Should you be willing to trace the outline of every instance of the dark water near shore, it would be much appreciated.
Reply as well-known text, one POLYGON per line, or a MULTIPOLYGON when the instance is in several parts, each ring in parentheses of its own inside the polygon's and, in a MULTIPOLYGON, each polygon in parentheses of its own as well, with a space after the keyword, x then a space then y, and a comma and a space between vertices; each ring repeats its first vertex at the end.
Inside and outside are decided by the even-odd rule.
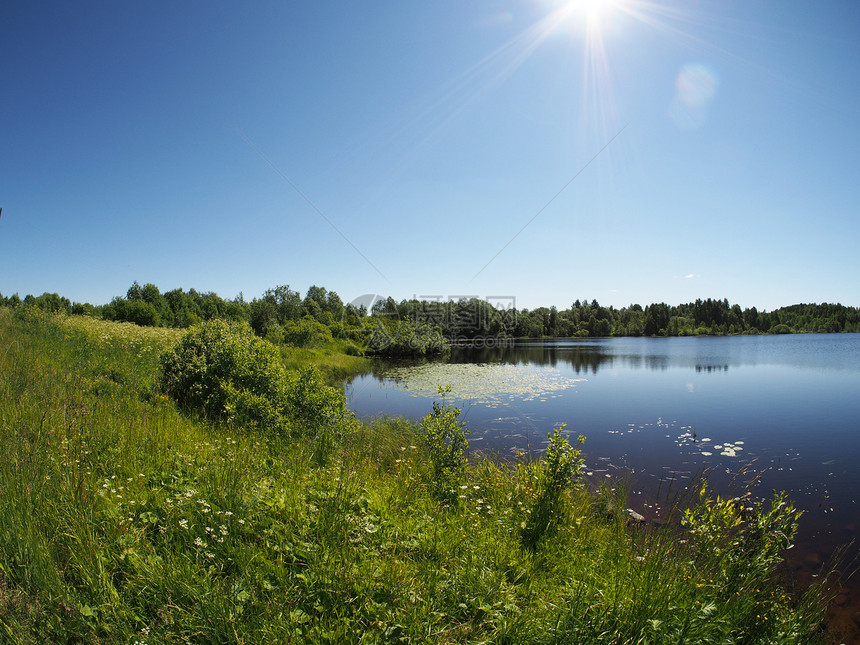
MULTIPOLYGON (((824 561, 839 545, 856 538, 860 522, 860 334, 668 338, 567 339, 525 342, 504 348, 455 350, 447 362, 399 366, 385 365, 346 386, 350 408, 361 418, 398 414, 417 419, 429 413, 437 384, 452 384, 451 402, 462 408, 472 449, 510 455, 518 451, 539 455, 550 430, 565 422, 567 431, 587 436, 584 448, 589 480, 596 482, 607 476, 626 475, 631 482, 631 505, 647 516, 659 518, 658 490, 663 496, 670 482, 677 490, 705 469, 714 489, 729 494, 732 479, 747 463, 763 475, 753 492, 764 497, 773 489, 786 490, 804 513, 795 556, 799 576, 812 575, 817 561, 824 561)), ((858 589, 850 588, 842 613, 860 609, 858 589)))

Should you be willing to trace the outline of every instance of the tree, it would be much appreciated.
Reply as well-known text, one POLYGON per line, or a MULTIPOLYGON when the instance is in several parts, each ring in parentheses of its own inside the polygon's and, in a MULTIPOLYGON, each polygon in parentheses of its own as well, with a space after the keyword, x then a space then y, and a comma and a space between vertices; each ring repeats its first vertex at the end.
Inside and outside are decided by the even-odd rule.
POLYGON ((152 326, 172 326, 174 318, 173 312, 167 300, 160 292, 156 285, 147 282, 142 288, 136 280, 127 292, 126 297, 127 302, 142 303, 149 303, 157 314, 153 323, 142 323, 136 321, 151 318, 147 308, 134 305, 121 309, 137 320, 126 318, 120 319, 152 326))
POLYGON ((670 318, 670 311, 668 306, 664 303, 653 304, 645 308, 644 321, 644 334, 650 336, 657 335, 665 332, 670 318))
POLYGON ((279 327, 278 320, 278 308, 273 298, 265 297, 261 299, 255 299, 251 302, 249 322, 251 327, 257 336, 265 336, 269 331, 275 327, 279 327))

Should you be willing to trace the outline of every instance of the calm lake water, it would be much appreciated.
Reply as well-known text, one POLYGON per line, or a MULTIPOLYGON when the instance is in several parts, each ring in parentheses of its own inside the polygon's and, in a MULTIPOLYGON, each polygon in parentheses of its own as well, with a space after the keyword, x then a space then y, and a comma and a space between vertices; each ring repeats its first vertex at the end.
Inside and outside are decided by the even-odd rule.
POLYGON ((439 384, 452 384, 451 402, 464 410, 461 417, 470 429, 471 449, 513 456, 518 450, 539 456, 550 430, 565 422, 571 435, 584 434, 588 479, 594 484, 604 477, 626 475, 631 481, 631 505, 648 517, 657 519, 670 481, 676 490, 704 469, 718 492, 732 492, 732 477, 748 463, 763 474, 754 492, 765 497, 773 489, 785 490, 805 512, 797 545, 810 567, 856 536, 860 519, 860 334, 661 338, 566 339, 518 343, 508 348, 455 350, 448 361, 419 364, 383 364, 345 386, 350 408, 362 419, 394 414, 419 419, 430 411, 439 384))

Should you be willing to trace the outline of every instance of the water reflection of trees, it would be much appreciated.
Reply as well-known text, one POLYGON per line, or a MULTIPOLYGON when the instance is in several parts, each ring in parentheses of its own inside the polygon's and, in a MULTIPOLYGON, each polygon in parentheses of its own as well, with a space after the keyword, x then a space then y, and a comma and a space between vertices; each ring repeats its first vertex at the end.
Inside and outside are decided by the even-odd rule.
POLYGON ((728 364, 714 356, 702 356, 625 352, 604 343, 572 344, 533 342, 490 347, 455 347, 448 358, 413 360, 375 360, 369 371, 381 378, 385 376, 392 365, 402 366, 422 364, 428 362, 442 361, 456 363, 485 363, 533 365, 570 369, 576 374, 596 374, 598 370, 616 367, 664 371, 672 367, 693 369, 699 373, 726 372, 729 368, 728 364))
POLYGON ((505 347, 479 348, 462 348, 454 350, 450 358, 450 362, 474 363, 534 364, 534 365, 569 368, 577 374, 587 373, 596 374, 599 368, 622 367, 636 369, 665 370, 671 367, 683 367, 692 368, 699 372, 723 372, 728 370, 728 364, 713 362, 706 359, 657 354, 627 353, 608 350, 606 344, 589 344, 563 345, 547 343, 526 343, 505 347))
POLYGON ((548 344, 526 344, 509 347, 498 347, 478 349, 464 348, 452 351, 451 362, 476 363, 531 364, 550 367, 568 366, 576 373, 595 373, 603 365, 611 365, 619 356, 600 350, 599 346, 574 346, 560 347, 548 344))

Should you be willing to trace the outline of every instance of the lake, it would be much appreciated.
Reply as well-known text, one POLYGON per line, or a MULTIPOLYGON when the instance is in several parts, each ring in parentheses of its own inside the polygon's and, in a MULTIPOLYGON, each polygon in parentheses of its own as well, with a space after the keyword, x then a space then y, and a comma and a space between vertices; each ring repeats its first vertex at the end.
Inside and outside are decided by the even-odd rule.
MULTIPOLYGON (((445 398, 462 409, 462 418, 471 431, 471 450, 512 457, 518 452, 539 456, 551 429, 565 423, 567 432, 585 435, 586 479, 593 484, 622 475, 630 479, 630 505, 650 519, 658 520, 669 483, 677 489, 705 469, 714 488, 723 493, 738 492, 730 481, 749 462, 762 475, 754 493, 765 497, 773 489, 786 490, 804 513, 796 555, 810 568, 857 535, 860 513, 857 505, 860 476, 860 334, 813 334, 805 335, 656 338, 566 339, 515 342, 512 346, 479 349, 459 348, 445 361, 418 363, 380 363, 373 372, 353 379, 346 387, 350 407, 361 419, 393 414, 418 419, 430 412, 438 384, 452 384, 453 392, 445 398)), ((858 596, 855 591, 849 601, 852 607, 858 596)))

